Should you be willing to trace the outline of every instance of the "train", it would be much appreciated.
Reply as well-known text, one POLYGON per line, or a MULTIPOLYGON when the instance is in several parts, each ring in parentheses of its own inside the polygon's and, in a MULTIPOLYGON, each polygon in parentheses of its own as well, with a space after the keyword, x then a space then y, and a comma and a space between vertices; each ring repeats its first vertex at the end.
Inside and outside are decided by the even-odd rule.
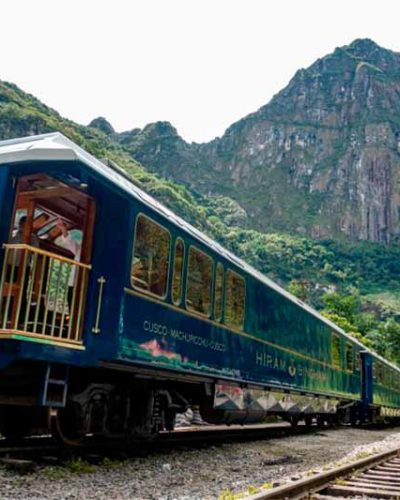
POLYGON ((99 160, 58 132, 0 142, 0 242, 2 246, 0 268, 0 433, 8 439, 19 439, 41 428, 66 445, 78 444, 89 434, 112 438, 151 439, 164 429, 173 430, 176 415, 197 404, 205 421, 216 424, 243 424, 263 421, 269 416, 278 416, 296 426, 302 420, 307 425, 343 422, 353 424, 375 421, 394 421, 400 417, 400 369, 370 350, 326 318, 172 212, 139 188, 122 169, 109 160, 99 160))

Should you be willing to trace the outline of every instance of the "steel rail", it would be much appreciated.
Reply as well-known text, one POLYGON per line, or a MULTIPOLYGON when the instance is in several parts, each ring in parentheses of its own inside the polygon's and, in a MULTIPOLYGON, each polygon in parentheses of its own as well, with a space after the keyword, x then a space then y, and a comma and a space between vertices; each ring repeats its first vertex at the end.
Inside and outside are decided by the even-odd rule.
POLYGON ((246 500, 267 500, 292 499, 290 500, 309 498, 325 498, 317 494, 329 487, 336 480, 348 477, 355 473, 360 473, 379 465, 391 458, 399 456, 400 449, 397 447, 388 451, 377 454, 346 464, 325 472, 308 477, 271 489, 246 497, 246 500))
POLYGON ((293 427, 288 424, 270 424, 264 425, 257 424, 245 426, 235 425, 230 427, 226 426, 211 426, 183 428, 172 431, 163 431, 151 440, 136 439, 134 438, 127 440, 126 436, 119 439, 110 439, 94 436, 88 436, 77 446, 60 446, 49 436, 35 436, 24 438, 14 443, 0 437, 0 456, 9 455, 19 456, 59 450, 79 453, 96 449, 105 451, 114 449, 135 451, 141 451, 145 448, 153 451, 166 446, 171 447, 191 444, 205 446, 225 442, 281 438, 288 436, 318 432, 322 429, 315 426, 309 427, 302 425, 293 427))

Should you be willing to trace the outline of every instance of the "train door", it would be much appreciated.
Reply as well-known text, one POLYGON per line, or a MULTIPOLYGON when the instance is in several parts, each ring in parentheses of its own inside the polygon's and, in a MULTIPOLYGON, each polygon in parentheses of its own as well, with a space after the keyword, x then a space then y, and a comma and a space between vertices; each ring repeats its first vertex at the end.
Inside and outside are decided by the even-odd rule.
POLYGON ((13 217, 8 239, 3 245, 5 251, 0 286, 0 334, 13 332, 36 337, 41 337, 67 343, 82 343, 82 319, 84 314, 92 248, 93 232, 96 205, 93 198, 81 191, 43 173, 20 177, 18 181, 13 217))
POLYGON ((370 353, 366 351, 360 351, 361 363, 361 399, 364 404, 368 406, 373 403, 373 359, 370 353))
POLYGON ((91 277, 91 285, 89 290, 88 309, 91 315, 88 319, 91 323, 90 331, 94 334, 87 337, 87 349, 97 349, 99 356, 112 358, 115 346, 116 337, 115 332, 119 331, 121 318, 119 312, 123 303, 124 285, 129 283, 129 277, 127 282, 127 268, 130 268, 130 255, 133 238, 133 229, 134 217, 132 213, 132 205, 127 197, 113 191, 109 185, 99 184, 93 187, 97 203, 95 237, 96 244, 93 249, 91 277))

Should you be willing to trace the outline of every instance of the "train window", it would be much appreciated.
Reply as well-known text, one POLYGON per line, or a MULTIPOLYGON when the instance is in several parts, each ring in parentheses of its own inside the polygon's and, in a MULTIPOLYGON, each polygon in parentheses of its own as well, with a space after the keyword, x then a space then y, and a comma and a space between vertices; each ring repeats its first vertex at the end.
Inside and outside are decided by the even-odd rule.
POLYGON ((188 272, 186 296, 186 305, 187 309, 209 316, 211 311, 211 290, 213 270, 213 261, 211 257, 191 245, 189 250, 188 265, 188 272))
POLYGON ((185 247, 183 240, 178 237, 175 243, 174 260, 174 264, 172 284, 172 300, 175 305, 180 305, 182 299, 183 281, 183 266, 185 247))
POLYGON ((355 366, 355 371, 359 372, 361 368, 361 358, 360 351, 356 351, 355 366))
POLYGON ((353 359, 353 347, 351 343, 350 342, 346 342, 346 370, 351 371, 353 371, 354 366, 353 359))
POLYGON ((221 321, 222 317, 223 301, 223 288, 224 272, 224 268, 222 264, 218 262, 216 270, 215 295, 214 300, 214 316, 217 321, 221 321))
POLYGON ((383 381, 383 367, 381 363, 377 361, 374 361, 373 366, 373 380, 377 383, 381 384, 383 381))
POLYGON ((387 366, 382 365, 381 368, 381 381, 382 385, 391 387, 390 386, 391 384, 391 374, 387 372, 386 367, 387 366))
POLYGON ((225 322, 228 325, 236 327, 243 328, 245 305, 245 279, 229 269, 226 275, 225 298, 225 312, 224 316, 225 322))
POLYGON ((383 380, 383 367, 381 363, 377 362, 376 361, 375 368, 375 381, 376 379, 377 383, 382 384, 383 380))
POLYGON ((340 339, 338 335, 334 333, 332 333, 332 365, 335 367, 340 367, 340 339))
POLYGON ((387 381, 385 385, 387 385, 392 388, 394 388, 394 374, 392 371, 388 372, 387 369, 386 365, 384 368, 385 369, 385 373, 387 373, 387 377, 386 379, 387 381))
POLYGON ((134 288, 162 297, 166 296, 167 289, 169 262, 170 246, 171 238, 169 232, 164 228, 144 215, 140 214, 137 218, 136 224, 131 276, 131 283, 134 288))

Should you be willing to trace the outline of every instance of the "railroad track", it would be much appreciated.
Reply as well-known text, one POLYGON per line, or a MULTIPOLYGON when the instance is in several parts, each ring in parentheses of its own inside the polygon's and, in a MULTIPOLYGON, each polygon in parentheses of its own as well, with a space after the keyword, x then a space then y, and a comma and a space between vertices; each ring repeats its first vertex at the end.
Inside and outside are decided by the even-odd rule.
POLYGON ((335 498, 349 498, 400 499, 400 449, 398 448, 389 451, 373 455, 316 475, 309 477, 248 497, 247 500, 312 499, 325 500, 335 498))
POLYGON ((321 428, 301 425, 293 427, 285 423, 278 423, 274 424, 257 424, 245 426, 236 425, 228 426, 208 426, 181 428, 171 432, 162 432, 154 439, 150 441, 124 440, 107 440, 89 436, 77 447, 64 447, 59 445, 49 436, 37 436, 26 438, 15 444, 0 438, 0 457, 6 457, 39 460, 41 456, 48 455, 62 458, 73 455, 90 456, 94 454, 115 455, 124 454, 133 456, 181 446, 198 446, 203 447, 226 442, 282 438, 282 437, 321 431, 321 428))
MULTIPOLYGON (((216 442, 234 440, 247 440, 267 438, 268 439, 294 435, 321 431, 321 427, 300 425, 293 427, 287 423, 282 422, 271 424, 256 424, 241 426, 242 425, 220 426, 213 426, 215 425, 196 427, 184 428, 178 429, 172 432, 162 432, 154 442, 159 443, 169 442, 174 443, 203 442, 207 443, 210 441, 216 442)), ((324 427, 325 431, 329 427, 324 427)))

